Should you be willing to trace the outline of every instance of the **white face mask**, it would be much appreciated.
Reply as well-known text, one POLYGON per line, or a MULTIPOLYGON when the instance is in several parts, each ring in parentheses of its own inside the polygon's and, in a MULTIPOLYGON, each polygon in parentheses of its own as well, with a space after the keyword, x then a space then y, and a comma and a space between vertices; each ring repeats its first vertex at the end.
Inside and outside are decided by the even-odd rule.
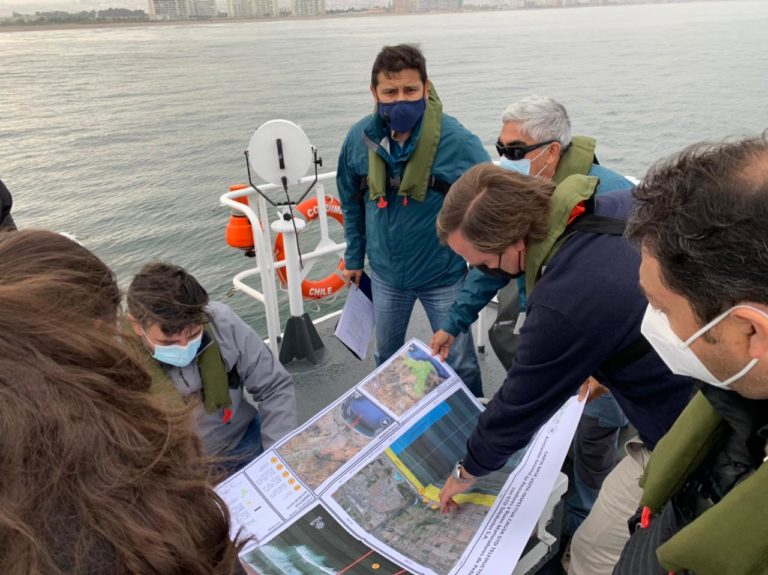
POLYGON ((739 308, 747 308, 758 312, 767 317, 767 313, 748 305, 738 305, 730 308, 705 325, 684 342, 674 333, 665 314, 648 304, 641 326, 641 332, 674 374, 689 376, 714 386, 722 388, 729 388, 730 384, 747 374, 758 362, 757 358, 753 359, 741 370, 724 381, 717 379, 706 367, 690 348, 692 343, 729 315, 732 310, 739 308))

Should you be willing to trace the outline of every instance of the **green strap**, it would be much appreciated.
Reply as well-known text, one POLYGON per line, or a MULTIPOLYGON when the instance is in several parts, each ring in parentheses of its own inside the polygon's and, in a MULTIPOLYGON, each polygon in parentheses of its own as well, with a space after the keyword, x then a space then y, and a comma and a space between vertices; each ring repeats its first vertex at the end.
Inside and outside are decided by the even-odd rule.
MULTIPOLYGON (((442 105, 434 85, 430 82, 430 89, 418 141, 414 150, 406 165, 399 189, 398 195, 405 196, 420 202, 425 200, 432 167, 440 140, 442 124, 442 105)), ((375 200, 381 197, 386 197, 387 189, 387 168, 385 160, 373 149, 368 149, 368 173, 369 199, 375 200)))
POLYGON ((653 513, 657 513, 684 485, 691 473, 697 469, 716 443, 721 439, 724 429, 721 418, 702 393, 698 392, 689 403, 667 433, 657 444, 640 481, 640 486, 644 489, 641 504, 650 508, 653 513))
MULTIPOLYGON (((211 340, 210 345, 198 356, 197 361, 202 382, 204 406, 207 413, 212 413, 224 408, 231 406, 232 401, 229 392, 229 384, 227 371, 221 356, 220 349, 211 329, 206 325, 205 330, 211 340)), ((130 348, 134 350, 136 356, 142 359, 145 368, 151 377, 150 392, 165 396, 169 406, 179 408, 184 407, 185 403, 166 371, 158 361, 151 357, 143 343, 133 334, 126 334, 126 341, 130 348)))
POLYGON ((661 565, 667 570, 674 572, 690 571, 699 575, 763 575, 768 573, 768 478, 768 464, 764 463, 752 475, 732 489, 723 499, 681 530, 657 549, 657 557, 661 565))
POLYGON ((566 228, 571 214, 576 205, 590 198, 594 193, 598 182, 598 178, 581 175, 574 175, 565 179, 562 183, 558 185, 550 200, 547 237, 541 241, 532 243, 526 247, 526 293, 529 298, 533 290, 541 269, 554 255, 564 242, 561 237, 566 228))
MULTIPOLYGON (((657 558, 664 569, 673 572, 691 571, 699 575, 754 575, 768 573, 768 465, 763 464, 755 473, 735 487, 719 502, 678 532, 657 549, 657 558)), ((698 392, 654 450, 641 481, 644 490, 641 503, 656 513, 683 487, 690 476, 719 444, 727 426, 702 393, 698 392)))
POLYGON ((203 386, 204 405, 207 412, 211 413, 230 406, 232 402, 230 394, 227 371, 222 359, 219 346, 210 329, 207 325, 205 329, 211 339, 211 343, 198 357, 198 364, 203 386))
POLYGON ((557 169, 553 177, 554 184, 559 184, 569 177, 576 174, 587 175, 592 167, 594 161, 596 145, 596 140, 592 138, 584 136, 573 136, 569 147, 565 154, 559 160, 557 169))

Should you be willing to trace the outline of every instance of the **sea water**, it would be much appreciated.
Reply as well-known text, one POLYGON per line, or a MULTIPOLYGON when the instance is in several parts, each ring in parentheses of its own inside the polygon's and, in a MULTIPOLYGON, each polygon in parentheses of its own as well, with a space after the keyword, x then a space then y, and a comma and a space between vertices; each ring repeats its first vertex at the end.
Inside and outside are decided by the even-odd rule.
MULTIPOLYGON (((146 261, 165 260, 185 266, 199 278, 213 297, 227 302, 265 336, 264 308, 241 293, 226 299, 233 275, 256 264, 224 244, 224 229, 230 213, 217 200, 230 186, 247 180, 243 153, 254 130, 268 119, 285 118, 300 124, 323 158, 324 170, 335 170, 339 148, 350 125, 373 109, 369 90, 371 62, 383 44, 418 43, 427 57, 429 74, 443 101, 445 111, 457 117, 492 152, 506 105, 531 93, 552 96, 568 107, 575 133, 597 137, 600 163, 639 178, 654 161, 693 142, 759 133, 768 127, 768 40, 768 2, 745 1, 619 6, 592 8, 380 16, 31 31, 0 33, 0 177, 15 195, 14 217, 21 228, 50 228, 71 233, 113 267, 124 287, 146 261)), ((336 266, 333 260, 315 266, 322 277, 336 266)), ((312 249, 312 231, 302 237, 302 250, 312 249)), ((332 236, 342 241, 341 227, 330 221, 332 236)), ((310 309, 315 318, 332 308, 310 309)), ((281 310, 283 323, 288 315, 285 302, 281 310)))

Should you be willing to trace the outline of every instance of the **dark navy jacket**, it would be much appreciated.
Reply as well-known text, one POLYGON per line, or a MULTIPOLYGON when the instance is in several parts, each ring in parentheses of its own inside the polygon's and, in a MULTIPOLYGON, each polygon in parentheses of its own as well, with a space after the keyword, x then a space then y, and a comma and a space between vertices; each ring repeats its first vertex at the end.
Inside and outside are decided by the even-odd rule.
MULTIPOLYGON (((516 358, 503 385, 480 418, 477 427, 468 441, 464 466, 472 475, 484 475, 503 466, 510 455, 526 445, 537 430, 579 387, 590 375, 608 387, 647 447, 651 450, 670 427, 695 391, 692 379, 673 375, 655 352, 651 351, 637 361, 608 375, 600 370, 600 365, 640 338, 640 326, 647 303, 638 286, 639 252, 621 236, 578 232, 573 235, 551 260, 528 299, 527 316, 521 331, 516 358)), ((596 214, 625 219, 632 204, 631 191, 600 195, 597 201, 596 214)))

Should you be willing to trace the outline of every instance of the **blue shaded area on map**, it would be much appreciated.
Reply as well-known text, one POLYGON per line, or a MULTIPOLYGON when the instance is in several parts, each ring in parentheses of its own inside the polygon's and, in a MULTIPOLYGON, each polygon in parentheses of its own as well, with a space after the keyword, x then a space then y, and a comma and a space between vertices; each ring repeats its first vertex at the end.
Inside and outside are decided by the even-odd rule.
POLYGON ((446 402, 442 402, 424 416, 410 429, 389 447, 396 455, 398 455, 406 449, 435 423, 451 411, 451 407, 446 402))

